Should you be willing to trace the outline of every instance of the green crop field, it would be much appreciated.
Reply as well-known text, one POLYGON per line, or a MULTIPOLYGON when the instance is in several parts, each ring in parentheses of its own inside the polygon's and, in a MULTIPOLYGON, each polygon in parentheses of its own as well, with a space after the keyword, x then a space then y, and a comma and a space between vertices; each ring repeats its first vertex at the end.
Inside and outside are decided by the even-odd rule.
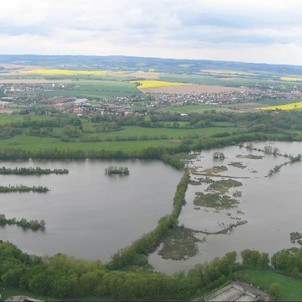
MULTIPOLYGON (((160 75, 160 80, 167 81, 179 82, 200 84, 211 85, 234 86, 240 86, 244 85, 249 86, 262 85, 266 86, 271 85, 271 86, 283 84, 282 85, 288 87, 293 87, 296 83, 282 81, 268 73, 258 74, 254 76, 249 77, 248 75, 237 75, 231 76, 227 75, 209 74, 205 73, 199 74, 164 74, 164 73, 160 75)), ((296 85, 302 85, 299 83, 296 85)))
POLYGON ((176 106, 172 106, 163 108, 159 111, 167 112, 184 113, 201 113, 207 110, 224 111, 231 111, 231 109, 229 109, 223 106, 217 105, 199 104, 201 105, 196 105, 176 106))
POLYGON ((83 81, 73 81, 67 84, 73 85, 64 89, 45 91, 38 92, 42 95, 48 97, 58 96, 73 97, 79 97, 102 98, 107 97, 130 96, 136 94, 141 94, 134 83, 125 82, 120 80, 121 81, 105 81, 107 80, 83 81))

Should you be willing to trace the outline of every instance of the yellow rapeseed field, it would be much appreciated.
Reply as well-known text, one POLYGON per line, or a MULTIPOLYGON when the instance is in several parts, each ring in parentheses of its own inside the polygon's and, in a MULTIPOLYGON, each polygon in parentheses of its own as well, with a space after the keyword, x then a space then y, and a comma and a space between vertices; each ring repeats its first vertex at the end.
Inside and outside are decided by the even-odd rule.
POLYGON ((111 71, 103 70, 76 70, 58 69, 31 69, 33 70, 29 70, 21 71, 22 74, 33 74, 52 75, 104 75, 109 73, 111 71))
POLYGON ((300 77, 281 77, 280 80, 285 81, 302 81, 302 78, 300 77))
POLYGON ((258 108, 256 109, 263 110, 289 110, 298 109, 302 109, 302 100, 301 102, 291 103, 283 105, 271 106, 258 108))
POLYGON ((190 85, 192 84, 177 82, 173 82, 154 80, 142 80, 138 81, 130 81, 134 83, 139 83, 138 89, 154 88, 160 87, 177 86, 190 85))

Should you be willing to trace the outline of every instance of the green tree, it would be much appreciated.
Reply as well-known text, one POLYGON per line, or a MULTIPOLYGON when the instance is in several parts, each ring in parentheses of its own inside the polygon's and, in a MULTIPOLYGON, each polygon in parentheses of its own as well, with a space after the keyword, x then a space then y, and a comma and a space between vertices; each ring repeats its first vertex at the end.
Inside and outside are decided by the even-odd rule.
POLYGON ((269 292, 273 297, 278 299, 279 297, 280 299, 280 288, 281 290, 280 284, 276 283, 274 283, 270 286, 269 291, 269 292))

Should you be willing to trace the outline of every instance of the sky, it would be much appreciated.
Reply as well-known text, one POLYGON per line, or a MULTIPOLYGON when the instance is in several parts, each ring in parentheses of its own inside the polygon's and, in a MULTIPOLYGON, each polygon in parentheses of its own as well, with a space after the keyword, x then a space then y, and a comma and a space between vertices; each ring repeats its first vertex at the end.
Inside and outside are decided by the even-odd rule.
POLYGON ((6 1, 2 0, 0 8, 0 54, 91 55, 119 55, 187 59, 200 59, 247 62, 302 65, 302 0, 296 0, 12 0, 6 1))

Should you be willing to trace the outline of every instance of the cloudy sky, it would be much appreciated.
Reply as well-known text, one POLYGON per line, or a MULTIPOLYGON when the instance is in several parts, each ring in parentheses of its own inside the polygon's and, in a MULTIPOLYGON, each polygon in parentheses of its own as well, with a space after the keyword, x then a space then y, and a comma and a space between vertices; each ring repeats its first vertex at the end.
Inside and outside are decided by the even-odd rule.
POLYGON ((302 65, 302 0, 296 0, 10 0, 6 1, 2 0, 0 8, 0 54, 71 54, 94 55, 124 55, 171 58, 228 60, 233 61, 256 62, 302 65))

